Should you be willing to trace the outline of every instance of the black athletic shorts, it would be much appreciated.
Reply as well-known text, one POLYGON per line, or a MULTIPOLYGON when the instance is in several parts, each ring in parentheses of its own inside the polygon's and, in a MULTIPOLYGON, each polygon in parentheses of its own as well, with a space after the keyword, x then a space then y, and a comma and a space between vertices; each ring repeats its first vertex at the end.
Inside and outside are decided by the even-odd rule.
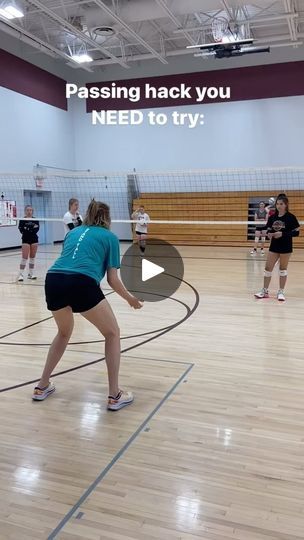
POLYGON ((260 232, 265 231, 267 231, 267 229, 266 225, 262 226, 258 226, 256 227, 256 231, 260 232))
POLYGON ((81 274, 76 274, 54 273, 50 272, 46 274, 45 287, 45 293, 47 306, 50 311, 56 311, 65 307, 70 306, 74 313, 81 313, 89 310, 96 306, 101 301, 105 298, 105 297, 100 287, 94 279, 88 276, 81 274))
POLYGON ((143 232, 135 231, 137 233, 135 234, 139 236, 143 235, 147 235, 147 232, 143 232))
POLYGON ((29 236, 23 235, 22 238, 22 244, 30 244, 28 245, 37 244, 38 242, 38 238, 37 234, 32 234, 34 235, 27 235, 29 236))

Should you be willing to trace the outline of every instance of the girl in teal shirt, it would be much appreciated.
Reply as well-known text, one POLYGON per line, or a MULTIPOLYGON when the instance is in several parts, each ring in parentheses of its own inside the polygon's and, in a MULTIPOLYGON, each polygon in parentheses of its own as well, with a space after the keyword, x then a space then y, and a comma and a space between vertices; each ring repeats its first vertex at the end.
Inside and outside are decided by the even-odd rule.
POLYGON ((120 334, 118 325, 114 314, 100 287, 100 283, 106 273, 109 286, 135 309, 140 309, 143 305, 127 291, 118 277, 117 270, 120 266, 120 254, 118 238, 109 229, 111 220, 109 207, 104 203, 92 200, 88 208, 83 224, 69 232, 65 238, 61 255, 49 270, 46 277, 45 286, 46 301, 48 308, 52 313, 58 328, 58 332, 49 350, 42 376, 32 395, 34 400, 42 401, 55 391, 55 386, 50 380, 50 376, 65 351, 73 330, 74 322, 73 313, 79 313, 96 327, 105 338, 105 354, 108 373, 109 386, 108 409, 117 410, 133 402, 133 396, 131 392, 123 391, 119 388, 118 380, 120 361, 120 334))

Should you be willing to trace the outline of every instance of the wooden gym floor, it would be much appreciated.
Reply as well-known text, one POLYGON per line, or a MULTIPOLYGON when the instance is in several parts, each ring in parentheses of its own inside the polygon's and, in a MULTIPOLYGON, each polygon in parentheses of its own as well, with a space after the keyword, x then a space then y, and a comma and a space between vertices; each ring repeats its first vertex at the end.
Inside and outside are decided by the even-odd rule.
POLYGON ((96 330, 78 315, 72 340, 54 378, 58 391, 44 403, 31 403, 32 382, 39 377, 49 343, 54 336, 55 326, 44 303, 43 277, 60 247, 40 246, 37 274, 41 277, 36 283, 14 284, 20 252, 0 252, 0 298, 1 302, 0 341, 1 389, 0 404, 0 540, 132 540, 299 540, 304 538, 304 440, 303 285, 304 251, 296 251, 290 264, 286 304, 279 304, 274 298, 256 302, 251 293, 261 286, 264 263, 258 256, 253 260, 246 249, 181 247, 185 268, 185 281, 173 298, 157 303, 146 303, 143 310, 134 313, 119 297, 107 290, 122 331, 122 349, 121 386, 134 390, 137 398, 133 405, 117 413, 108 413, 105 408, 107 391, 102 342, 96 330))

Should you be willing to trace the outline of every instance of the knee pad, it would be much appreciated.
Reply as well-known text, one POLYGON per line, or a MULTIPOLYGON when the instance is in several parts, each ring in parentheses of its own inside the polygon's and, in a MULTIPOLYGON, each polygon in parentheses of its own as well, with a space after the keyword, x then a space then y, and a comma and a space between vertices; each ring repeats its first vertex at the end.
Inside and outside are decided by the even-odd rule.
POLYGON ((260 238, 259 236, 255 236, 255 242, 258 243, 260 238))
POLYGON ((265 270, 264 271, 264 277, 271 277, 272 276, 272 272, 265 270))
POLYGON ((27 259, 22 258, 21 261, 20 265, 21 263, 21 266, 26 266, 27 262, 27 259))
POLYGON ((265 244, 266 239, 265 236, 262 236, 261 240, 263 244, 264 242, 265 244))
POLYGON ((32 266, 35 262, 35 258, 29 258, 29 264, 32 264, 32 266))
POLYGON ((279 276, 282 277, 287 277, 288 273, 288 271, 286 270, 281 270, 280 268, 279 272, 279 276))

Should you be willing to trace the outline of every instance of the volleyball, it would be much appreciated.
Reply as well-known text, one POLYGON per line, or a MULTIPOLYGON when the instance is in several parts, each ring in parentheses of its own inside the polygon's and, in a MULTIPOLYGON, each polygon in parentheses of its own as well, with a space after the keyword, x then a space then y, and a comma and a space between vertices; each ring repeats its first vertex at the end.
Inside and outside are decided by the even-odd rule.
POLYGON ((275 204, 275 198, 274 197, 270 197, 268 201, 269 205, 272 206, 275 204))

